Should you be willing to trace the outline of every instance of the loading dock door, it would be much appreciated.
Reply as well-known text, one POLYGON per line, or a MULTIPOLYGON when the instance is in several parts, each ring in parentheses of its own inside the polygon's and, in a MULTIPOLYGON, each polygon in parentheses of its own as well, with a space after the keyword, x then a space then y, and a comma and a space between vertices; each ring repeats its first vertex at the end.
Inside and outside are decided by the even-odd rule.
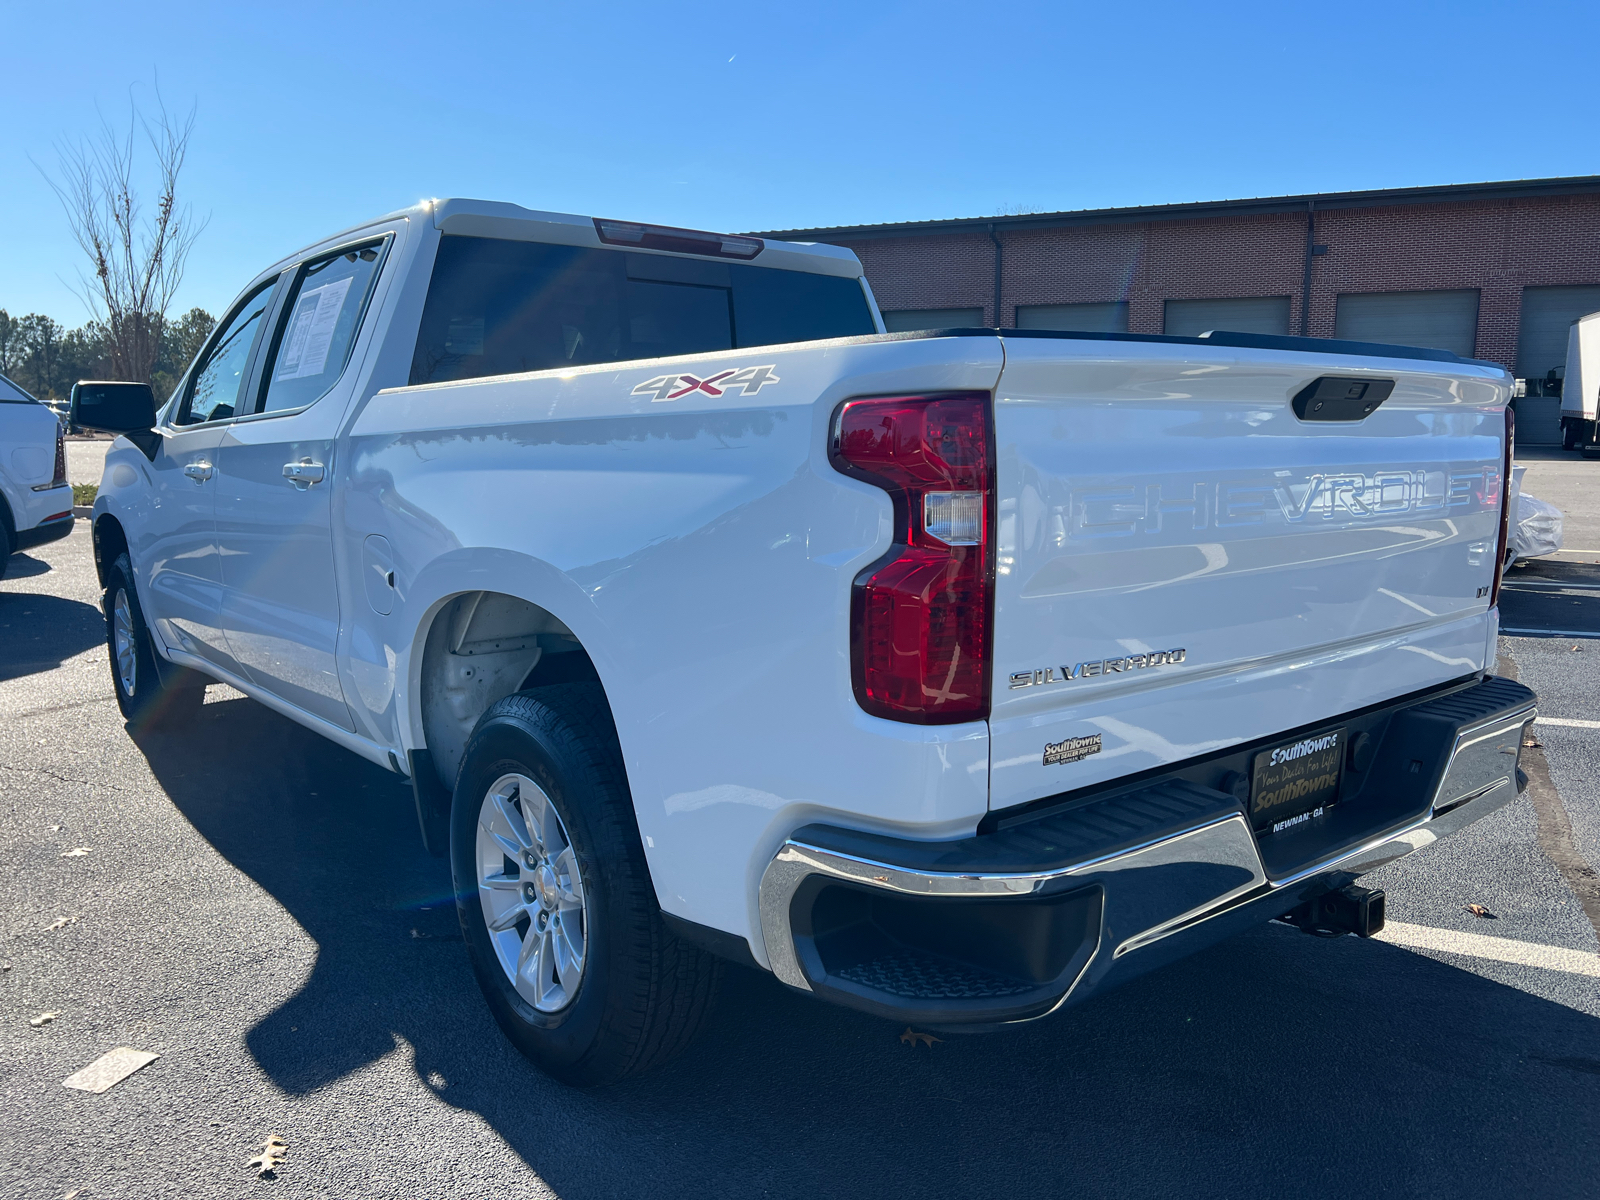
MULTIPOLYGON (((1551 368, 1564 368, 1571 323, 1580 317, 1600 310, 1600 286, 1565 286, 1561 287, 1532 287, 1523 289, 1516 376, 1529 380, 1529 393, 1542 392, 1542 384, 1551 368)), ((1561 439, 1559 422, 1560 396, 1531 394, 1515 401, 1517 417, 1517 442, 1527 445, 1559 443, 1561 439)))
POLYGON ((1128 332, 1128 305, 1126 301, 1017 306, 1016 313, 1017 328, 1024 329, 1099 332, 1128 332))
POLYGON ((960 308, 956 309, 895 310, 882 312, 886 330, 890 332, 903 332, 947 328, 969 328, 982 327, 984 323, 984 308, 960 308))
POLYGON ((1195 336, 1208 331, 1223 331, 1281 335, 1288 334, 1290 301, 1288 296, 1201 299, 1170 299, 1165 302, 1164 331, 1168 335, 1195 336))
POLYGON ((1335 337, 1341 339, 1448 350, 1466 359, 1474 356, 1480 293, 1475 289, 1454 291, 1424 291, 1344 294, 1337 298, 1335 337))

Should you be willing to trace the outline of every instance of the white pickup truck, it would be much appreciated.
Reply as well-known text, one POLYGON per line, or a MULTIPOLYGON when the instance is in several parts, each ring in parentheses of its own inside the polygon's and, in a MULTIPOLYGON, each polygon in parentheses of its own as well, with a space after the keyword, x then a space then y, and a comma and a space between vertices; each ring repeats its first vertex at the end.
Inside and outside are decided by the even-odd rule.
POLYGON ((549 1072, 576 1084, 615 1079, 679 1051, 703 1019, 724 959, 770 971, 787 986, 898 1021, 945 1029, 990 1029, 1043 1016, 1248 925, 1280 918, 1317 933, 1375 932, 1383 898, 1352 881, 1515 798, 1532 692, 1493 675, 1513 383, 1500 367, 1427 350, 1224 333, 1199 338, 972 329, 885 334, 858 261, 847 251, 451 200, 428 203, 328 238, 255 277, 161 411, 136 388, 78 405, 76 423, 126 434, 110 451, 92 523, 117 695, 128 720, 182 726, 216 679, 411 780, 425 842, 450 858, 465 941, 483 992, 509 1038, 549 1072))

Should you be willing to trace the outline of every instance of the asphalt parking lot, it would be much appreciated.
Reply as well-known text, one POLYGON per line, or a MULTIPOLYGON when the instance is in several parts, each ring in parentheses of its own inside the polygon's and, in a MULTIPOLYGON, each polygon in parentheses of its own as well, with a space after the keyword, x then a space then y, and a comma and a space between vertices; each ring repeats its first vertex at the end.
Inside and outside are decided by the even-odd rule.
POLYGON ((1506 627, 1590 634, 1503 638, 1502 665, 1542 694, 1529 793, 1493 817, 1363 880, 1388 891, 1392 937, 1319 940, 1278 925, 1260 928, 1051 1020, 1002 1035, 903 1045, 899 1027, 809 1001, 754 973, 732 968, 709 1032, 679 1063, 619 1086, 577 1094, 547 1080, 508 1047, 479 999, 456 931, 445 867, 420 849, 408 791, 394 777, 218 685, 190 737, 129 735, 112 698, 87 530, 14 561, 0 588, 0 904, 0 1195, 33 1197, 288 1196, 566 1197, 939 1196, 1594 1196, 1600 1170, 1600 746, 1600 521, 1589 516, 1600 464, 1554 455, 1533 461, 1526 489, 1567 507, 1569 553, 1514 571, 1501 606, 1506 627), (64 1089, 61 1080, 119 1044, 157 1052, 158 1060, 100 1096, 64 1089), (244 1163, 274 1133, 290 1144, 277 1179, 258 1181, 244 1163))

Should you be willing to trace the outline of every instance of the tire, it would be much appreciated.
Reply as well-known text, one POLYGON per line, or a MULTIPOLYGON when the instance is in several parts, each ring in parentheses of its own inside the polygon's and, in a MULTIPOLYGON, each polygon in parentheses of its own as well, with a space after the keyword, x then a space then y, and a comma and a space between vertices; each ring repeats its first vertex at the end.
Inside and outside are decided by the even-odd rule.
POLYGON ((609 708, 599 684, 571 683, 538 688, 500 700, 482 716, 467 745, 452 800, 450 855, 460 922, 474 973, 498 1024, 521 1052, 552 1077, 579 1088, 609 1083, 669 1061, 691 1042, 709 1015, 721 970, 719 959, 676 939, 664 926, 647 868, 609 708))
POLYGON ((3 497, 0 497, 0 579, 3 579, 7 571, 10 559, 18 548, 14 524, 8 505, 3 497))
POLYGON ((158 662, 149 630, 142 614, 127 553, 119 554, 107 572, 103 604, 112 679, 118 705, 126 721, 139 732, 179 727, 193 720, 204 700, 205 677, 164 661, 158 662))
POLYGON ((1562 447, 1564 451, 1571 451, 1578 448, 1578 430, 1574 424, 1567 421, 1562 421, 1562 447))

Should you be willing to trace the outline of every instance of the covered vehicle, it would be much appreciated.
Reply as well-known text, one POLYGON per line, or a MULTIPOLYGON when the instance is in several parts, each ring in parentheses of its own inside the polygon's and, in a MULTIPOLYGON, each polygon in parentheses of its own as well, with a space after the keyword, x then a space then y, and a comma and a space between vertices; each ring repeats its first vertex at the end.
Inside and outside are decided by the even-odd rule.
POLYGON ((1528 494, 1521 487, 1527 467, 1514 465, 1512 473, 1512 512, 1508 542, 1506 567, 1537 557, 1556 553, 1563 547, 1564 515, 1558 507, 1528 494))

